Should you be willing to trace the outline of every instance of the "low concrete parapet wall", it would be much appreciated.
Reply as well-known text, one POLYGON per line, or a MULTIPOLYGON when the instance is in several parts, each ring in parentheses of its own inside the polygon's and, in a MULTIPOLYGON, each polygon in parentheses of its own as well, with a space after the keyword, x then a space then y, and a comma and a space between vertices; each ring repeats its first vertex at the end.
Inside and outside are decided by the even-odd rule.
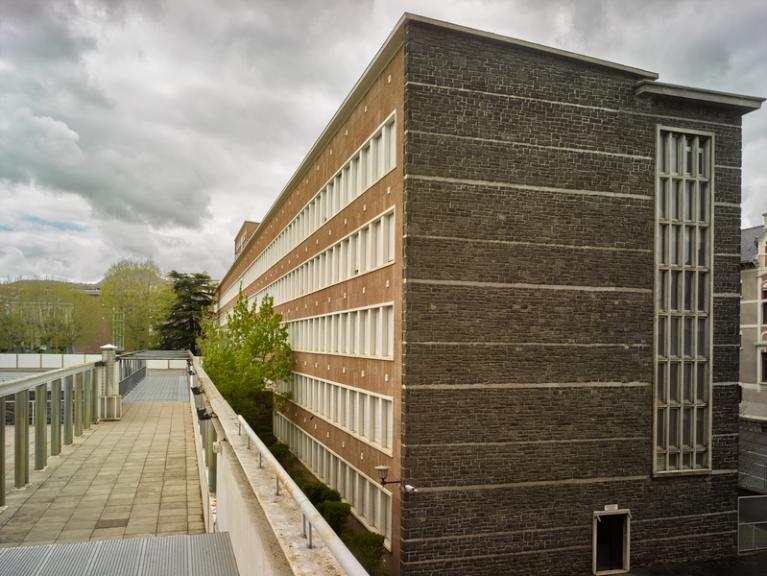
POLYGON ((28 371, 49 370, 69 367, 101 360, 101 354, 71 354, 49 353, 0 353, 0 370, 21 370, 28 371))
POLYGON ((192 385, 202 393, 192 395, 191 405, 195 416, 195 429, 206 523, 209 530, 229 532, 241 576, 284 575, 331 576, 347 574, 361 576, 368 575, 341 541, 272 456, 249 427, 234 411, 218 391, 203 370, 199 358, 193 360, 192 385))

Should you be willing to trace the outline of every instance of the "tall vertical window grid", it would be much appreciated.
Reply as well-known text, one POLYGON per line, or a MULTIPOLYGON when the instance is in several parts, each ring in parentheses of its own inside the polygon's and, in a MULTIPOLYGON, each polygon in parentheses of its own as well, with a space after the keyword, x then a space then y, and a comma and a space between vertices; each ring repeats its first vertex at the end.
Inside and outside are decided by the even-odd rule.
POLYGON ((713 246, 713 135, 709 133, 659 127, 656 193, 656 302, 655 447, 654 469, 656 473, 711 470, 711 363, 713 347, 712 332, 713 246))

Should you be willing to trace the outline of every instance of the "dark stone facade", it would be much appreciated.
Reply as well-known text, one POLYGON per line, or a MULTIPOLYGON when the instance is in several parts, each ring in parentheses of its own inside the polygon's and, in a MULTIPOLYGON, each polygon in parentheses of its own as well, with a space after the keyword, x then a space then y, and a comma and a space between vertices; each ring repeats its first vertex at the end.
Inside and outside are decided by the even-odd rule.
POLYGON ((715 222, 714 326, 713 473, 694 476, 652 477, 655 162, 657 125, 708 131, 715 133, 716 202, 740 203, 741 118, 739 112, 701 104, 662 101, 634 95, 637 75, 411 21, 405 33, 405 247, 403 331, 402 477, 421 490, 404 496, 401 513, 401 571, 402 575, 591 574, 593 513, 612 503, 631 510, 631 563, 637 565, 731 556, 736 552, 737 442, 738 318, 738 260, 740 216, 736 206, 716 205, 715 222))

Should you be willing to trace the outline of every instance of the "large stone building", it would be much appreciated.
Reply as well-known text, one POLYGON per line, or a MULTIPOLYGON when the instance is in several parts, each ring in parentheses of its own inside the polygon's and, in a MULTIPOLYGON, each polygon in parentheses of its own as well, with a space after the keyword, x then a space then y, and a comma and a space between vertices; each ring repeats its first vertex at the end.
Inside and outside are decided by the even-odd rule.
POLYGON ((741 115, 759 107, 762 99, 659 83, 652 72, 416 16, 404 15, 239 254, 218 290, 222 323, 241 289, 250 299, 272 294, 289 328, 296 359, 289 408, 275 414, 275 431, 313 472, 340 491, 363 523, 385 535, 401 574, 590 574, 657 562, 723 557, 735 553, 738 420, 738 344, 741 115), (402 480, 418 491, 378 483, 379 466, 389 467, 387 480, 402 480))

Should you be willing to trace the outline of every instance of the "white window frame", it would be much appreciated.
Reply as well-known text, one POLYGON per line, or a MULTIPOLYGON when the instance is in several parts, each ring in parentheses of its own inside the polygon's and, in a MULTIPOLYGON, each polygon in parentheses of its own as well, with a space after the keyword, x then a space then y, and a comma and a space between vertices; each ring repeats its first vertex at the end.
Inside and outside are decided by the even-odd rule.
POLYGON ((381 534, 385 537, 384 544, 391 551, 391 536, 392 494, 377 481, 369 477, 339 455, 320 442, 279 412, 275 412, 273 428, 278 439, 288 445, 290 449, 309 470, 316 476, 327 480, 331 488, 337 489, 342 496, 352 507, 352 512, 357 519, 370 530, 381 534), (381 514, 381 505, 388 503, 387 515, 381 514), (376 500, 375 512, 371 503, 371 496, 376 500), (338 470, 333 473, 332 468, 337 466, 338 470), (344 481, 340 482, 341 475, 345 476, 344 481))
POLYGON ((626 573, 630 571, 630 530, 631 514, 629 509, 619 509, 615 510, 594 511, 593 515, 592 526, 592 571, 595 576, 603 576, 626 573), (621 569, 597 571, 597 529, 600 518, 607 516, 615 516, 622 515, 626 517, 626 528, 624 533, 623 554, 623 560, 624 568, 621 569))

